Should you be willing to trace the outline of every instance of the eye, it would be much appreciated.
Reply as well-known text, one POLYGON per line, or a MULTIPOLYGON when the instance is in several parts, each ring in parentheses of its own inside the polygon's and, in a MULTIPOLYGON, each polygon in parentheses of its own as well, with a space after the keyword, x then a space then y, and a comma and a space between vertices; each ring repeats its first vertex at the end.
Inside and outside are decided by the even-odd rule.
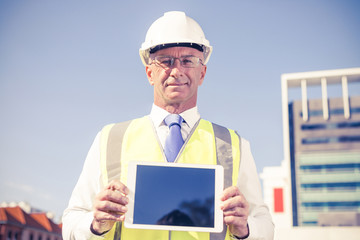
POLYGON ((162 65, 170 66, 172 62, 172 59, 169 57, 161 57, 157 59, 158 63, 162 65))
POLYGON ((183 65, 193 65, 195 62, 193 58, 194 57, 183 57, 185 58, 181 58, 183 59, 181 60, 183 65))

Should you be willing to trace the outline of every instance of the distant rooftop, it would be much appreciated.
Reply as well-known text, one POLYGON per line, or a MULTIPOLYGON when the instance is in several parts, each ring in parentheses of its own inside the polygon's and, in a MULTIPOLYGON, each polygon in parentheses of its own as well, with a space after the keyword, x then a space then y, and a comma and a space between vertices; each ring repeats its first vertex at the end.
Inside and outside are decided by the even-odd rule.
POLYGON ((50 219, 46 215, 46 213, 33 213, 27 214, 20 206, 13 207, 0 207, 0 224, 9 224, 26 227, 29 227, 48 232, 59 234, 61 234, 61 224, 56 224, 50 219))

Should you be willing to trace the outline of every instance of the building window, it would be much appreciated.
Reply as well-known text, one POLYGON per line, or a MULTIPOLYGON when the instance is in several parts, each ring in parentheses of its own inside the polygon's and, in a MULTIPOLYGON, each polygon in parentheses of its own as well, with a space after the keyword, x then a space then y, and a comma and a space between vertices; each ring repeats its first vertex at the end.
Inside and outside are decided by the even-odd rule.
POLYGON ((339 136, 337 137, 322 137, 306 138, 302 139, 302 144, 323 144, 336 143, 355 142, 359 142, 360 140, 360 136, 339 136))
POLYGON ((317 124, 305 124, 301 125, 301 130, 305 130, 303 131, 310 130, 318 130, 331 129, 335 129, 354 128, 359 128, 360 126, 360 122, 343 122, 339 123, 335 123, 317 124))
POLYGON ((339 190, 344 189, 355 189, 360 187, 360 182, 338 182, 333 183, 305 183, 301 184, 301 188, 302 188, 305 190, 309 188, 318 188, 337 189, 339 190))
POLYGON ((357 169, 359 169, 360 171, 360 163, 344 163, 340 164, 329 164, 309 165, 302 165, 300 166, 300 170, 305 173, 309 173, 320 172, 318 173, 325 172, 353 172, 357 169))
POLYGON ((7 240, 12 240, 12 231, 9 231, 7 236, 7 240))
POLYGON ((349 201, 345 202, 346 201, 342 202, 303 202, 301 205, 306 208, 307 207, 322 207, 337 208, 341 207, 346 208, 356 208, 360 206, 360 201, 349 201))
POLYGON ((29 239, 29 240, 33 240, 33 238, 34 238, 32 233, 31 232, 29 239))
MULTIPOLYGON (((344 115, 344 110, 342 109, 330 109, 329 114, 332 115, 344 115)), ((323 111, 321 110, 310 110, 308 114, 310 116, 323 116, 323 111)), ((357 108, 351 108, 350 110, 350 114, 356 114, 360 113, 360 108, 356 107, 357 108)), ((301 119, 303 117, 303 113, 301 112, 300 111, 300 115, 301 119)))

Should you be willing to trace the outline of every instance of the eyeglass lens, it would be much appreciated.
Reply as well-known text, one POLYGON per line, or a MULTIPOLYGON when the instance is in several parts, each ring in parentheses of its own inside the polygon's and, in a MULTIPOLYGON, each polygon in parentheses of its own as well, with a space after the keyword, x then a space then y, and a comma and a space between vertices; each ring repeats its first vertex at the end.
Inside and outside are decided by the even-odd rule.
POLYGON ((155 63, 161 66, 166 67, 172 67, 175 63, 176 59, 179 59, 180 63, 180 65, 184 67, 191 68, 198 66, 201 61, 201 59, 197 57, 193 56, 186 56, 178 58, 173 57, 169 56, 156 56, 155 59, 155 63))

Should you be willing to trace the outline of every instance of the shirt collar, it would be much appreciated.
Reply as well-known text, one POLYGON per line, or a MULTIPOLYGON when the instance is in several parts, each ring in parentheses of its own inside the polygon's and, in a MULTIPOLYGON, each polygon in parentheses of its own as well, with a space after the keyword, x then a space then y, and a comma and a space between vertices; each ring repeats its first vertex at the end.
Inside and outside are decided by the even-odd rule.
MULTIPOLYGON (((180 115, 185 121, 191 129, 192 129, 200 118, 200 115, 198 111, 197 106, 196 106, 181 113, 180 114, 180 115)), ((158 127, 162 125, 165 117, 170 114, 170 113, 163 109, 153 104, 151 111, 150 116, 155 126, 158 127)))

